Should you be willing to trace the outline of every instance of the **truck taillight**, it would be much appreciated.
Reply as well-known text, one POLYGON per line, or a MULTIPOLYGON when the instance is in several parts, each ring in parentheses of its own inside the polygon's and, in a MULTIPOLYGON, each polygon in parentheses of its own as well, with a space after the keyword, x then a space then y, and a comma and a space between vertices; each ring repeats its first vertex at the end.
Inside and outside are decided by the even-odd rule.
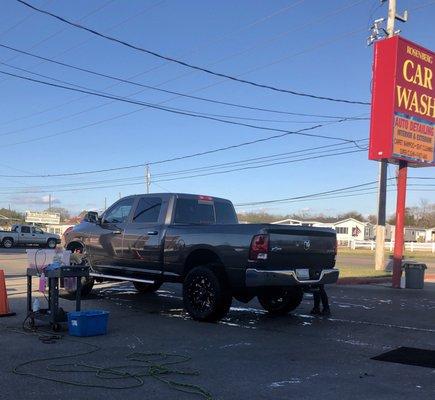
POLYGON ((251 243, 249 254, 249 259, 254 261, 259 260, 266 260, 268 256, 269 244, 269 236, 266 234, 262 234, 260 235, 255 235, 252 240, 251 243))

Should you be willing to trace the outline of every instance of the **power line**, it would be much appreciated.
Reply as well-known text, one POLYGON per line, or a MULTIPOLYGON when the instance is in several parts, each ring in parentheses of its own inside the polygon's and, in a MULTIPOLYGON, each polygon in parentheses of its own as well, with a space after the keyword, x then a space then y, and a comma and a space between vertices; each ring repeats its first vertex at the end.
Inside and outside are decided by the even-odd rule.
MULTIPOLYGON (((238 148, 254 144, 261 143, 271 140, 277 139, 293 134, 289 132, 244 142, 204 151, 170 158, 152 162, 142 163, 118 167, 109 168, 67 173, 56 174, 12 175, 4 175, 0 174, 0 177, 25 178, 36 178, 59 177, 83 175, 124 170, 126 170, 145 166, 146 164, 153 165, 161 164, 175 161, 179 161, 195 157, 207 155, 238 148)), ((317 129, 320 126, 315 126, 307 128, 300 129, 297 133, 307 130, 317 129)), ((82 129, 83 127, 72 129, 64 132, 71 132, 77 129, 82 129)), ((96 125, 97 123, 87 124, 87 127, 96 125)), ((358 141, 350 141, 354 143, 358 141)))
MULTIPOLYGON (((295 200, 291 200, 284 203, 297 203, 305 201, 310 201, 323 200, 321 201, 332 199, 338 199, 345 198, 354 197, 372 194, 376 194, 378 189, 374 188, 369 190, 356 193, 352 194, 332 195, 322 196, 311 198, 304 198, 295 200)), ((435 189, 409 189, 408 192, 434 192, 435 189)), ((395 192, 395 189, 391 189, 386 192, 395 192)), ((236 205, 234 207, 240 207, 242 206, 236 205)), ((260 206, 262 204, 258 204, 260 205, 254 207, 260 206)))
POLYGON ((167 56, 161 54, 135 45, 102 33, 74 22, 50 12, 39 8, 28 3, 22 0, 15 0, 18 2, 38 12, 52 17, 64 23, 86 31, 90 33, 135 50, 140 51, 158 58, 173 62, 183 66, 209 74, 256 87, 289 94, 321 100, 351 104, 366 105, 370 105, 370 102, 356 101, 315 95, 281 88, 264 84, 257 83, 207 69, 167 56))
POLYGON ((345 187, 337 189, 333 189, 331 190, 314 193, 307 195, 297 196, 288 198, 259 201, 255 202, 243 203, 236 204, 236 206, 246 206, 259 205, 277 203, 286 202, 286 201, 303 199, 304 198, 317 196, 319 195, 335 193, 343 191, 350 189, 358 188, 373 185, 377 183, 377 181, 372 181, 364 183, 345 187))
MULTIPOLYGON (((152 9, 159 6, 167 0, 161 0, 149 6, 149 5, 137 11, 120 21, 108 27, 106 31, 111 31, 116 28, 134 19, 139 17, 152 9)), ((82 99, 87 96, 81 96, 77 98, 55 106, 47 109, 31 113, 8 121, 2 124, 5 125, 21 120, 30 118, 34 116, 39 115, 70 104, 74 102, 82 99)), ((55 55, 62 55, 70 51, 87 43, 93 39, 93 37, 88 37, 88 38, 74 45, 64 49, 55 55)), ((37 43, 29 48, 31 49, 37 46, 43 42, 54 37, 64 30, 61 30, 41 41, 37 43)), ((87 18, 89 14, 79 19, 87 18)), ((41 62, 35 65, 41 65, 44 62, 41 62)), ((8 62, 11 58, 7 60, 8 62)), ((139 76, 136 75, 132 77, 139 76)))
MULTIPOLYGON (((225 174, 245 170, 247 170, 292 163, 322 158, 361 152, 364 150, 353 150, 344 152, 324 154, 315 156, 307 157, 295 160, 277 162, 255 166, 250 166, 237 168, 221 171, 207 172, 199 174, 169 178, 159 179, 152 181, 158 183, 179 180, 188 179, 207 176, 225 174)), ((139 185, 143 185, 143 177, 140 177, 140 181, 136 183, 127 183, 111 185, 84 187, 78 187, 66 189, 56 189, 56 192, 65 192, 74 191, 91 190, 107 188, 122 187, 139 185)), ((30 194, 28 193, 49 193, 52 189, 50 190, 26 190, 22 193, 30 194)), ((0 192, 0 194, 14 194, 17 192, 0 192)), ((139 179, 138 177, 133 179, 139 179)))
MULTIPOLYGON (((297 135, 320 138, 332 140, 337 140, 345 142, 354 143, 354 141, 347 139, 322 135, 306 133, 306 131, 313 130, 332 123, 338 123, 348 121, 347 119, 340 120, 325 124, 320 124, 295 131, 290 131, 282 129, 262 126, 226 120, 224 119, 195 113, 178 109, 160 106, 156 104, 148 103, 143 102, 123 97, 119 97, 101 92, 94 92, 90 90, 81 89, 44 81, 7 72, 0 70, 1 74, 12 76, 21 79, 49 86, 92 95, 137 105, 181 115, 189 116, 202 119, 210 120, 226 124, 246 127, 254 129, 276 132, 282 132, 284 136, 291 134, 292 135, 297 135)), ((3 145, 3 147, 9 147, 14 145, 32 142, 41 138, 52 137, 52 135, 48 135, 46 136, 9 144, 3 145)))
MULTIPOLYGON (((336 144, 313 147, 289 152, 271 154, 267 156, 253 157, 242 160, 224 163, 220 163, 182 170, 172 171, 154 174, 153 177, 158 177, 171 176, 201 171, 209 171, 215 169, 227 168, 237 166, 257 164, 285 159, 300 157, 305 157, 311 155, 318 155, 326 152, 347 150, 356 148, 352 146, 349 147, 347 143, 342 143, 340 144, 336 144), (348 147, 343 147, 344 144, 348 147)), ((143 175, 138 176, 118 178, 113 179, 83 182, 79 182, 47 185, 42 186, 38 185, 38 188, 53 188, 68 187, 80 185, 91 185, 101 183, 109 183, 130 180, 139 180, 143 181, 143 175)), ((3 189, 22 189, 22 187, 3 187, 3 189)), ((361 139, 356 141, 359 143, 369 139, 361 139)), ((18 170, 21 172, 28 172, 26 171, 18 170)))
MULTIPOLYGON (((280 110, 270 109, 222 101, 205 97, 195 96, 170 90, 159 88, 155 86, 148 85, 127 79, 125 79, 85 68, 80 67, 38 55, 3 44, 0 44, 0 47, 35 58, 79 71, 117 81, 121 83, 125 83, 165 93, 202 101, 228 106, 251 110, 272 113, 296 116, 303 116, 325 118, 348 118, 341 116, 334 115, 312 114, 291 112, 280 110)), ((12 68, 19 68, 12 65, 1 63, 12 68)), ((32 73, 31 71, 20 69, 27 72, 32 73)))
MULTIPOLYGON (((331 122, 330 120, 304 121, 280 120, 244 117, 235 115, 229 115, 205 113, 195 111, 195 114, 208 117, 212 117, 234 119, 261 122, 284 123, 309 124, 318 123, 327 123, 331 122)), ((30 126, 5 132, 0 135, 2 137, 45 126, 62 121, 62 120, 80 115, 94 109, 104 107, 107 103, 92 107, 64 116, 30 126)), ((81 89, 87 90, 89 88, 61 80, 53 78, 49 76, 33 72, 23 68, 14 66, 6 63, 0 62, 2 64, 8 67, 41 77, 52 80, 59 83, 63 83, 81 89)), ((368 118, 354 116, 344 117, 347 121, 362 121, 370 119, 368 118)), ((164 106, 164 108, 183 112, 192 112, 188 110, 164 106)), ((100 93, 105 96, 106 92, 95 91, 96 94, 100 93)), ((126 99, 130 99, 130 97, 121 97, 126 99)), ((152 104, 154 105, 161 106, 158 104, 152 104)))
MULTIPOLYGON (((187 55, 195 52, 223 39, 242 31, 253 27, 264 21, 274 17, 287 10, 304 2, 306 0, 301 0, 290 6, 287 6, 268 15, 230 32, 226 33, 213 41, 208 41, 207 43, 193 49, 183 54, 187 55)), ((12 123, 18 120, 26 119, 67 105, 86 97, 85 95, 55 106, 50 108, 26 115, 26 116, 7 121, 3 125, 12 123)), ((140 17, 143 13, 148 11, 164 2, 163 0, 149 7, 148 6, 128 17, 106 29, 109 32, 134 18, 140 17)), ((156 66, 136 74, 130 76, 129 79, 145 75, 162 67, 170 63, 168 62, 162 62, 156 66)), ((95 36, 92 36, 76 45, 63 50, 59 55, 63 54, 90 41, 95 36)), ((144 91, 140 91, 135 93, 131 93, 130 95, 135 95, 144 91)), ((107 89, 117 85, 110 85, 104 89, 107 89)), ((43 61, 37 64, 38 65, 44 63, 43 61)), ((162 82, 159 86, 166 82, 162 82)), ((119 117, 123 117, 122 113, 119 117)), ((110 102, 106 104, 112 103, 110 102)))
MULTIPOLYGON (((98 12, 99 12, 110 4, 114 2, 114 0, 109 0, 104 3, 99 5, 94 9, 84 15, 78 19, 78 21, 82 21, 86 19, 92 15, 98 12)), ((30 48, 31 49, 35 48, 46 42, 66 30, 67 29, 63 28, 59 30, 42 39, 33 44, 30 48)), ((18 57, 19 56, 15 56, 8 59, 5 61, 10 61, 18 57)))

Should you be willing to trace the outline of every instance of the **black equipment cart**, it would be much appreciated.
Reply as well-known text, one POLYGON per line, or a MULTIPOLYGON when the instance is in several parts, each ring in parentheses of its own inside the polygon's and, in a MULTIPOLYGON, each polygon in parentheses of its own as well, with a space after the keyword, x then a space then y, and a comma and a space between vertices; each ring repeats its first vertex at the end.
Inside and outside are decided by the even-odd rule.
POLYGON ((34 268, 27 268, 27 312, 30 317, 31 324, 34 325, 35 319, 39 320, 48 321, 54 330, 56 331, 60 329, 60 323, 67 322, 67 315, 62 308, 59 307, 59 279, 64 278, 76 278, 77 285, 76 290, 76 296, 75 300, 76 304, 76 311, 81 311, 81 277, 89 277, 89 267, 85 266, 73 265, 75 266, 63 266, 53 270, 43 271, 48 282, 48 308, 44 309, 42 308, 35 312, 32 309, 32 277, 39 277, 41 272, 34 268))

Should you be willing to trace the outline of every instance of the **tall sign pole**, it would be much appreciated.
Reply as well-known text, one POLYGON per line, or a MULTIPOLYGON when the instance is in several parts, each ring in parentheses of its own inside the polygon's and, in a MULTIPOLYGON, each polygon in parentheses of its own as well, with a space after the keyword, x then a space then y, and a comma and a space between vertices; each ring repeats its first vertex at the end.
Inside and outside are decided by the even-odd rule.
MULTIPOLYGON (((399 165, 397 189, 395 244, 393 258, 393 274, 392 285, 395 289, 400 287, 402 260, 404 245, 404 236, 407 172, 407 167, 435 167, 435 53, 428 49, 401 37, 396 33, 392 36, 376 42, 374 51, 373 78, 370 131, 369 159, 379 161, 384 160, 399 165)), ((395 19, 406 19, 407 15, 403 16, 395 19)))
POLYGON ((395 243, 393 257, 393 271, 392 286, 395 288, 400 288, 400 284, 402 271, 402 262, 404 243, 404 228, 406 197, 406 190, 407 176, 408 162, 401 160, 399 163, 399 167, 397 183, 397 194, 396 217, 395 239, 395 243))
MULTIPOLYGON (((388 160, 382 159, 379 163, 379 176, 378 199, 378 210, 377 217, 376 236, 375 259, 375 270, 384 270, 385 266, 385 252, 386 220, 386 202, 387 180, 387 176, 388 160)), ((388 37, 394 36, 395 32, 395 20, 398 19, 405 23, 407 19, 407 13, 405 12, 404 16, 397 15, 397 4, 396 0, 389 0, 388 7, 387 29, 386 29, 388 37)))

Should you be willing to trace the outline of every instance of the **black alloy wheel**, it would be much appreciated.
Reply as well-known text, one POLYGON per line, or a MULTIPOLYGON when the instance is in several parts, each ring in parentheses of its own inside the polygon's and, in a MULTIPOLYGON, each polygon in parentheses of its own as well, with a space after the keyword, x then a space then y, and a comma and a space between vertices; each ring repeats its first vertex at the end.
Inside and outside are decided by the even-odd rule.
POLYGON ((257 296, 260 303, 263 308, 271 314, 276 315, 285 315, 292 311, 298 307, 302 301, 303 297, 303 292, 302 288, 298 287, 291 288, 270 288, 261 293, 257 296))
POLYGON ((195 268, 188 273, 183 285, 183 299, 185 307, 187 311, 194 320, 205 321, 211 322, 219 320, 225 316, 228 312, 231 304, 232 298, 229 287, 223 274, 205 266, 201 266, 195 268))

